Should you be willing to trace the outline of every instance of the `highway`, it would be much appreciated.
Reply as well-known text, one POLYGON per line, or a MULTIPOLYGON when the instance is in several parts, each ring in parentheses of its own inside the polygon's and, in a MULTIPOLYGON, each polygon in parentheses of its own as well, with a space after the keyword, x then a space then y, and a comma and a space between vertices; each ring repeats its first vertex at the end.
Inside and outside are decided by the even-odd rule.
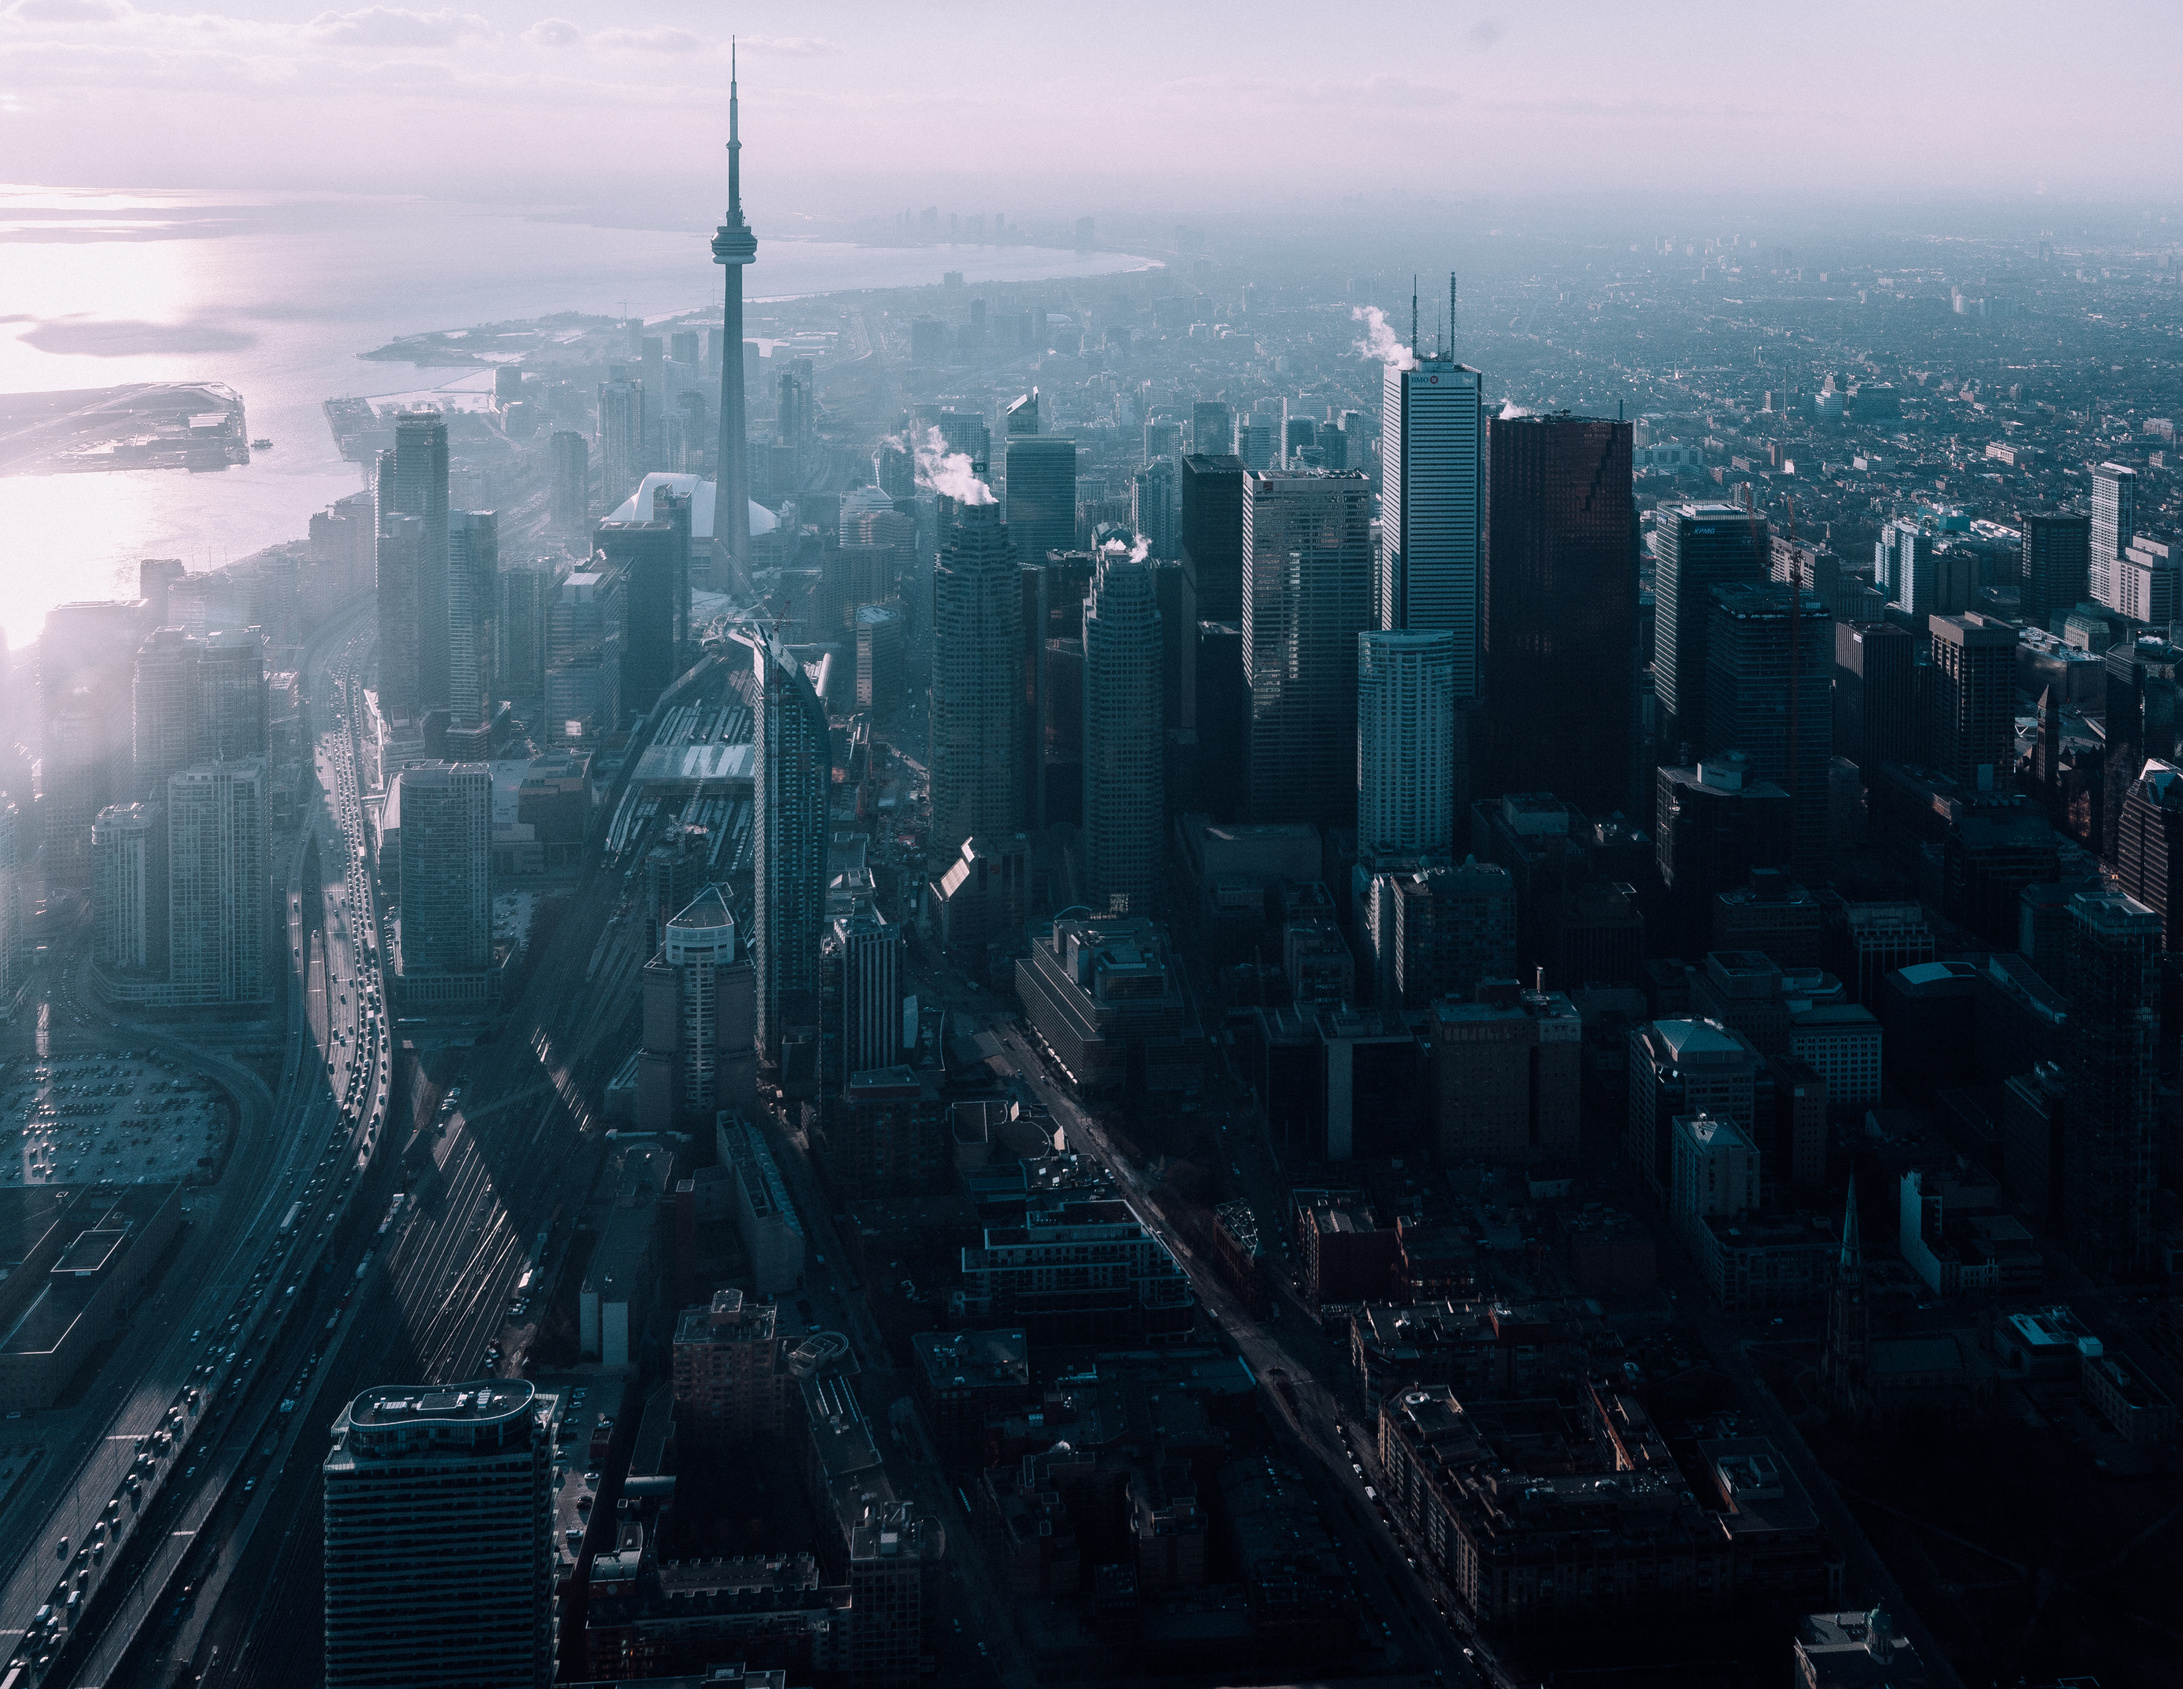
POLYGON ((643 924, 627 912, 628 872, 603 867, 580 881, 509 1017, 488 1043, 431 1051, 404 1063, 388 1112, 389 1148, 366 1177, 321 1296, 354 1295, 290 1413, 257 1434, 246 1469, 265 1478, 203 1554, 215 1568, 194 1604, 170 1603, 154 1653, 163 1670, 114 1680, 168 1684, 185 1663, 208 1685, 290 1686, 315 1681, 322 1671, 320 1462, 337 1411, 360 1389, 383 1383, 438 1382, 520 1372, 536 1324, 509 1325, 515 1282, 535 1266, 532 1302, 547 1307, 575 1226, 571 1222, 607 1158, 604 1128, 583 1101, 626 1050, 626 1014, 635 1007, 643 924))
MULTIPOLYGON (((189 1192, 192 1232, 106 1372, 136 1379, 63 1485, 38 1487, 49 1508, 43 1521, 10 1539, 26 1546, 0 1587, 0 1615, 14 1651, 0 1685, 106 1682, 218 1501, 240 1430, 258 1409, 273 1363, 299 1334, 327 1241, 337 1231, 374 1148, 386 1065, 374 983, 353 971, 377 950, 370 889, 344 837, 362 830, 342 736, 318 746, 316 798, 287 849, 284 1073, 277 1097, 243 1067, 172 1025, 119 1023, 99 1004, 84 1006, 117 1040, 160 1050, 217 1076, 235 1093, 243 1112, 231 1161, 216 1188, 189 1192), (329 929, 330 1047, 313 1031, 301 962, 322 919, 329 929), (79 1596, 73 1615, 52 1611, 70 1589, 79 1596)), ((334 634, 351 654, 364 636, 347 623, 334 634)))

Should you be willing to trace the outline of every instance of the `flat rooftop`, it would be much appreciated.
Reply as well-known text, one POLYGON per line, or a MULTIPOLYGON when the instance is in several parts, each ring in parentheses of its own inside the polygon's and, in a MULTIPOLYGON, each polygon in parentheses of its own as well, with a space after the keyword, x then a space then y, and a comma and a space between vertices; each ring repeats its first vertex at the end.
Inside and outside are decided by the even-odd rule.
POLYGON ((442 1387, 388 1386, 371 1389, 356 1397, 349 1412, 353 1423, 364 1426, 385 1426, 436 1422, 482 1424, 514 1418, 528 1412, 538 1392, 528 1381, 496 1380, 442 1387))

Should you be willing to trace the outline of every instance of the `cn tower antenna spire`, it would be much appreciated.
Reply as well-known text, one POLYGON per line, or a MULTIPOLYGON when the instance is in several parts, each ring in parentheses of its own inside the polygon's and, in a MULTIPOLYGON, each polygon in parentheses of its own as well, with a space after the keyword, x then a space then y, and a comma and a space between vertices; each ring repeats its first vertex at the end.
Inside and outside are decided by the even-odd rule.
POLYGON ((755 260, 757 242, 744 217, 740 193, 739 93, 736 74, 736 47, 732 40, 728 151, 730 172, 728 210, 710 245, 713 261, 724 268, 723 312, 720 336, 721 388, 716 432, 715 473, 716 496, 715 541, 726 553, 737 587, 747 589, 750 554, 749 487, 743 328, 743 269, 755 260))
POLYGON ((740 199, 740 176, 739 103, 737 83, 737 47, 735 38, 731 36, 730 134, 727 144, 730 166, 730 200, 727 220, 739 225, 743 220, 740 199))

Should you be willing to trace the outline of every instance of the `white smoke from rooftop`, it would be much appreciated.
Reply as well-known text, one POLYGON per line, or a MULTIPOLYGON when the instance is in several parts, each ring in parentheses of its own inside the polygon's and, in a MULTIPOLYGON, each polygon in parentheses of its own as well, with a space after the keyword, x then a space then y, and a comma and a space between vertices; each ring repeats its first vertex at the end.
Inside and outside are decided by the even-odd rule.
POLYGON ((891 437, 887 444, 912 451, 916 484, 933 492, 952 498, 965 505, 989 505, 997 502, 992 489, 975 475, 968 453, 948 451, 943 437, 937 427, 930 427, 906 449, 901 439, 891 437))
POLYGON ((1101 547, 1102 556, 1111 559, 1125 559, 1132 563, 1143 563, 1148 559, 1150 542, 1147 536, 1133 532, 1131 543, 1127 545, 1118 537, 1108 539, 1101 547))
POLYGON ((1353 343, 1361 357, 1382 362, 1394 368, 1407 370, 1416 367, 1416 360, 1410 348, 1394 330, 1378 306, 1352 307, 1351 320, 1366 324, 1364 337, 1353 343))
POLYGON ((1506 400, 1498 416, 1504 420, 1534 415, 1540 413, 1506 400))

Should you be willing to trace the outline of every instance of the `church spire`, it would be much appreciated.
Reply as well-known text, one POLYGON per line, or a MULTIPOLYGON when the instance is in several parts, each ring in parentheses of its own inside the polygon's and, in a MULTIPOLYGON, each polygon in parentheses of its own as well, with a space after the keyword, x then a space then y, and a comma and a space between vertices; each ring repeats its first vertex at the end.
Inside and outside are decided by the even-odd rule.
POLYGON ((1861 1242, 1853 1172, 1850 1177, 1836 1281, 1845 1284, 1861 1284, 1863 1272, 1861 1242))

